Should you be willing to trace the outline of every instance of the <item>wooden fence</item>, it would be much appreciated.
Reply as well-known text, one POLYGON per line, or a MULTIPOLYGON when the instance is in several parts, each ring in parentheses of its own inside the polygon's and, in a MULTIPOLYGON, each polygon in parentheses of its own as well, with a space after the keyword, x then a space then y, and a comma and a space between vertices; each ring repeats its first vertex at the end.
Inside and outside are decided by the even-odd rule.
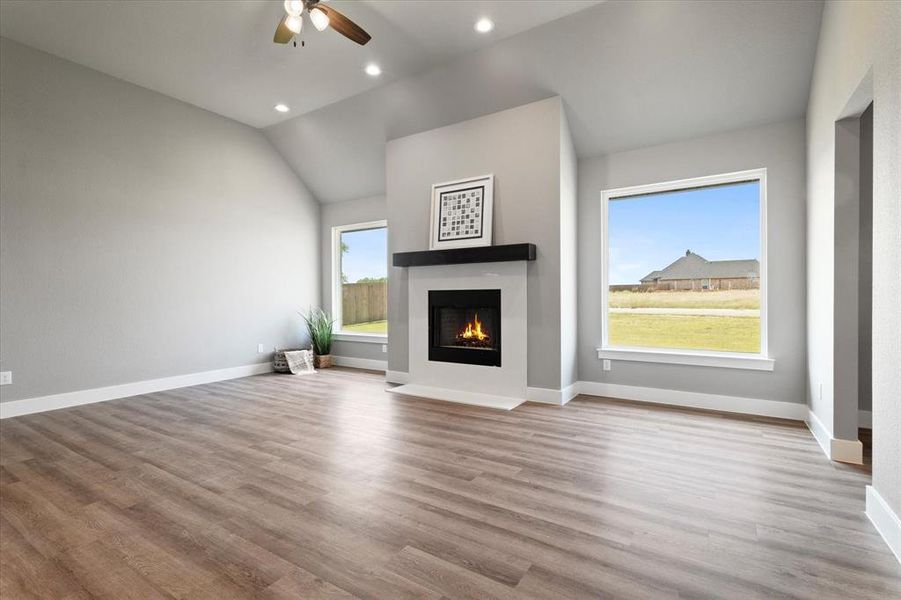
POLYGON ((385 320, 387 319, 387 282, 375 282, 373 283, 360 283, 342 284, 342 321, 344 325, 350 325, 385 320))

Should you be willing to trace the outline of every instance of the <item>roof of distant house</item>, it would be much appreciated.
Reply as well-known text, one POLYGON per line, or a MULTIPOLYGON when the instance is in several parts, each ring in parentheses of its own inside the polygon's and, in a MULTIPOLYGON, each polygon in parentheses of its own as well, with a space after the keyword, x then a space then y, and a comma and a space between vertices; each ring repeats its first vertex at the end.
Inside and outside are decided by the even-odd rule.
POLYGON ((755 259, 710 261, 697 254, 687 250, 685 255, 675 261, 662 270, 653 271, 641 279, 641 283, 649 283, 655 281, 703 279, 710 278, 743 278, 759 276, 759 261, 755 259))

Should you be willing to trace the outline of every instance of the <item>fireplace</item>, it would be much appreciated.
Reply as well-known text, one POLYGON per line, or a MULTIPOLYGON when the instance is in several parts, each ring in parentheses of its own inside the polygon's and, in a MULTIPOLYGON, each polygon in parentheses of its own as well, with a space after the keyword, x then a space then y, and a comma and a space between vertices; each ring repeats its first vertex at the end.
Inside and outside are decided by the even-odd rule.
POLYGON ((435 361, 501 367, 501 289, 488 290, 432 290, 428 291, 429 307, 429 337, 428 360, 435 361))

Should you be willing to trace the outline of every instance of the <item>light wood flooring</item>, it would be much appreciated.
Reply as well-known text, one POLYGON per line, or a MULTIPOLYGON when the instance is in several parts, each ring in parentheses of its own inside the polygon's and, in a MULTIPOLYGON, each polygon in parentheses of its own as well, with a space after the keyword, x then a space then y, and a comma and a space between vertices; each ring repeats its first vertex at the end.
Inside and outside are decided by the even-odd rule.
POLYGON ((312 376, 265 375, 0 421, 0 595, 3 599, 34 598, 184 599, 275 598, 774 598, 901 598, 901 569, 863 513, 867 471, 828 462, 803 424, 581 397, 564 407, 530 404, 505 412, 386 394, 380 374, 335 368, 312 376))

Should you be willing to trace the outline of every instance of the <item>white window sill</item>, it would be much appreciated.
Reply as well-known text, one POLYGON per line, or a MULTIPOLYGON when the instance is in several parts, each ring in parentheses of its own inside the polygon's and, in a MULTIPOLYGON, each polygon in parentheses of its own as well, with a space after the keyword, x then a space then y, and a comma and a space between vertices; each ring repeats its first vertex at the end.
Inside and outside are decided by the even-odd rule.
POLYGON ((597 348, 599 359, 701 366, 724 368, 769 371, 774 371, 775 360, 761 355, 751 354, 707 352, 696 352, 684 350, 675 350, 636 348, 597 348))
POLYGON ((342 333, 340 332, 333 335, 333 339, 338 341, 370 343, 377 344, 386 344, 388 339, 386 334, 348 333, 342 333))

